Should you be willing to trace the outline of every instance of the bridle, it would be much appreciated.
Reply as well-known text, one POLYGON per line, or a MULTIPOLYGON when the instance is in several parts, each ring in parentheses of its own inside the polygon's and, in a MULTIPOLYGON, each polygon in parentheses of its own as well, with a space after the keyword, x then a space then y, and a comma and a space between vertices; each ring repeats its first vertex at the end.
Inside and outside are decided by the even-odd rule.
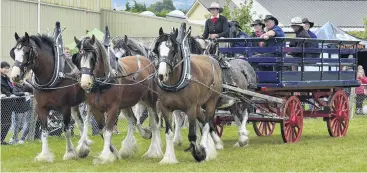
MULTIPOLYGON (((96 60, 95 61, 97 65, 98 61, 98 55, 99 55, 95 48, 84 48, 84 44, 85 40, 84 38, 81 42, 81 46, 79 50, 79 56, 82 58, 86 53, 87 52, 93 53, 94 55, 92 56, 96 56, 96 60)), ((80 72, 82 73, 80 74, 85 74, 90 75, 94 78, 95 78, 95 74, 94 69, 92 70, 91 68, 81 67, 80 72)))
MULTIPOLYGON (((18 67, 21 71, 21 79, 26 73, 28 68, 31 69, 33 69, 35 66, 35 61, 38 56, 38 54, 34 50, 36 49, 35 46, 31 45, 33 46, 21 46, 24 47, 29 48, 29 51, 23 55, 23 59, 24 58, 26 59, 25 63, 19 61, 14 58, 14 66, 18 67), (26 56, 27 55, 29 56, 26 56)), ((13 52, 15 49, 17 48, 13 48, 13 52)))
POLYGON ((182 53, 180 53, 180 49, 181 51, 179 43, 174 39, 171 39, 172 35, 170 34, 165 34, 161 36, 156 40, 161 40, 162 37, 168 37, 168 38, 166 42, 167 45, 166 46, 170 48, 174 47, 173 53, 175 53, 171 56, 174 58, 170 58, 168 54, 168 56, 160 56, 158 50, 158 46, 163 43, 161 41, 157 44, 155 49, 157 49, 153 51, 157 54, 158 58, 158 61, 157 66, 160 62, 164 62, 166 63, 170 66, 171 72, 173 71, 174 67, 178 64, 180 60, 180 56, 178 56, 182 53), (169 45, 170 43, 172 45, 169 45))

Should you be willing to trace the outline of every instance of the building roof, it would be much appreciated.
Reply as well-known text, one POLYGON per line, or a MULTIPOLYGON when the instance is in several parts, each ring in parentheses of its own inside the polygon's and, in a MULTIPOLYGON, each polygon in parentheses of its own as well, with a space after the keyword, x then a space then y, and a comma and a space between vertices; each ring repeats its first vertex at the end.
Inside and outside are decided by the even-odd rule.
POLYGON ((166 17, 170 17, 183 19, 187 19, 186 15, 181 11, 179 10, 174 10, 170 12, 166 15, 166 17))
MULTIPOLYGON (((226 4, 226 0, 197 0, 202 4, 203 4, 205 8, 209 8, 211 4, 211 3, 216 2, 219 4, 220 4, 221 7, 224 7, 226 4)), ((229 5, 230 8, 233 9, 231 8, 235 8, 237 7, 235 3, 231 0, 230 0, 229 5)))
POLYGON ((155 17, 157 16, 152 12, 150 11, 143 11, 145 12, 141 12, 140 15, 148 16, 155 17))
POLYGON ((363 19, 366 15, 367 0, 255 0, 259 3, 274 16, 284 25, 289 25, 291 18, 296 16, 308 18, 310 21, 314 22, 316 27, 320 27, 329 21, 335 25, 339 27, 346 28, 363 28, 363 19))

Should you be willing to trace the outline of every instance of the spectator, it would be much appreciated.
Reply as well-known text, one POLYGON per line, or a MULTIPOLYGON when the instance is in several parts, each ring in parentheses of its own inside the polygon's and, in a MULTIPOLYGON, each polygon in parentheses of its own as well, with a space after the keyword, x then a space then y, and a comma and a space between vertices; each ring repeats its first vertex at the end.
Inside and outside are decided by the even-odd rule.
POLYGON ((363 67, 359 65, 358 68, 357 75, 357 79, 361 84, 361 86, 356 88, 355 90, 356 94, 356 114, 358 115, 363 114, 363 104, 365 97, 366 93, 366 89, 365 84, 367 84, 367 77, 365 75, 363 67))
POLYGON ((29 96, 32 91, 33 93, 32 87, 23 83, 21 84, 15 84, 13 90, 14 95, 19 96, 21 96, 14 99, 15 101, 16 109, 14 110, 15 114, 12 114, 15 116, 13 124, 14 131, 13 136, 10 141, 9 143, 12 144, 23 144, 25 139, 26 138, 29 131, 29 124, 31 120, 32 112, 32 104, 31 100, 29 96), (18 135, 21 129, 23 132, 20 140, 18 142, 18 135))
POLYGON ((72 58, 70 54, 70 49, 67 47, 65 47, 64 50, 64 54, 66 59, 71 59, 72 58))
POLYGON ((3 61, 0 66, 1 80, 1 145, 6 145, 8 144, 5 140, 7 134, 10 128, 11 124, 11 117, 13 104, 12 103, 12 99, 6 97, 13 97, 13 87, 8 76, 7 75, 9 72, 10 65, 7 62, 3 61))

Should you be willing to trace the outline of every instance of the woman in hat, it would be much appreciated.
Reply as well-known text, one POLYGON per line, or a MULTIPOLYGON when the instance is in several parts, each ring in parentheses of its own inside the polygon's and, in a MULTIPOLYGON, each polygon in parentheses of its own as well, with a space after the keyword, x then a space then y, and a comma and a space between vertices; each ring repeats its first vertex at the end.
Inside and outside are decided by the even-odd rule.
MULTIPOLYGON (((302 21, 302 22, 304 25, 304 29, 307 31, 311 38, 316 39, 317 39, 317 37, 314 33, 310 31, 310 27, 311 29, 314 25, 314 22, 311 22, 306 18, 305 17, 302 21)), ((312 57, 318 58, 320 57, 320 53, 312 53, 312 57)), ((319 48, 319 44, 317 43, 312 43, 312 48, 319 48)))
MULTIPOLYGON (((291 23, 290 25, 291 27, 294 31, 296 35, 296 38, 311 38, 310 36, 304 28, 303 29, 304 24, 302 23, 302 19, 299 17, 295 17, 291 19, 291 23)), ((293 40, 289 42, 289 47, 299 47, 310 48, 312 44, 308 43, 304 43, 303 40, 293 40)), ((303 55, 303 53, 302 52, 298 53, 294 52, 291 52, 287 54, 293 57, 302 57, 303 55)), ((296 71, 297 68, 296 67, 292 67, 292 71, 296 71)), ((305 57, 311 57, 309 53, 307 54, 306 52, 305 57)))
POLYGON ((229 29, 228 21, 227 18, 219 14, 220 13, 224 10, 222 9, 218 3, 213 2, 208 9, 210 11, 211 15, 210 19, 208 19, 205 23, 205 27, 203 35, 202 35, 204 39, 213 39, 223 37, 228 37, 229 29))
MULTIPOLYGON (((278 21, 274 16, 270 15, 266 15, 264 20, 265 22, 265 26, 268 30, 268 31, 260 36, 260 38, 265 38, 263 39, 267 40, 272 37, 285 37, 285 35, 282 29, 278 26, 279 22, 278 21)), ((270 40, 267 42, 267 46, 269 47, 278 46, 282 46, 283 43, 281 42, 277 42, 274 40, 270 40)))
MULTIPOLYGON (((251 37, 259 37, 265 33, 264 28, 265 28, 265 24, 259 19, 255 20, 251 25, 254 29, 256 31, 252 33, 251 37)), ((259 43, 255 45, 255 46, 257 45, 261 47, 262 47, 266 46, 264 44, 264 42, 259 42, 259 43)))
POLYGON ((303 18, 305 19, 302 19, 302 23, 304 24, 304 29, 307 31, 311 38, 315 38, 316 39, 317 37, 314 33, 310 31, 310 27, 311 29, 314 25, 314 22, 310 22, 307 18, 303 18))

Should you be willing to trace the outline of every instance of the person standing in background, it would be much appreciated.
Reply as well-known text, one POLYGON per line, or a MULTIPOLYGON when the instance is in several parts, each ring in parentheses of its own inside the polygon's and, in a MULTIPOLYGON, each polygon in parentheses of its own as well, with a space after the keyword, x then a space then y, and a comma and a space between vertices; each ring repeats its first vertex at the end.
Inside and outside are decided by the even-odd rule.
POLYGON ((29 124, 31 120, 32 116, 32 103, 29 95, 33 92, 33 88, 25 83, 20 83, 18 84, 14 84, 13 93, 17 96, 14 103, 16 106, 13 116, 14 115, 13 130, 14 132, 12 137, 10 141, 8 142, 11 144, 23 144, 26 137, 27 137, 29 130, 29 124), (20 140, 18 142, 18 135, 20 131, 23 131, 22 135, 20 140))
POLYGON ((7 62, 3 61, 0 66, 1 82, 1 145, 6 145, 8 144, 5 140, 7 134, 11 126, 11 115, 13 111, 13 106, 14 106, 11 98, 8 97, 14 97, 13 91, 13 87, 8 76, 7 75, 9 72, 10 66, 7 62))
POLYGON ((363 67, 360 64, 358 67, 357 75, 357 79, 361 84, 362 85, 358 87, 357 86, 355 90, 356 94, 356 114, 358 115, 363 114, 363 103, 366 96, 366 90, 367 78, 365 75, 363 67))

